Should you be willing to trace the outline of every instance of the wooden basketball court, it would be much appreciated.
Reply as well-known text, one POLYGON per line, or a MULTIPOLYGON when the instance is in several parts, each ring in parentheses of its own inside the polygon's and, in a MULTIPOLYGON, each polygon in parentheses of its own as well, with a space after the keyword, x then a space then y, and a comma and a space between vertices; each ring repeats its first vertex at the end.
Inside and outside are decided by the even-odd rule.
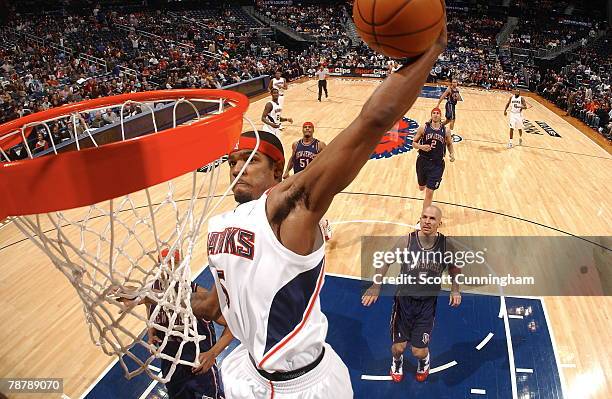
MULTIPOLYGON (((533 122, 539 134, 525 133, 523 146, 507 149, 508 125, 503 109, 510 94, 463 88, 463 101, 458 104, 455 131, 463 139, 456 143, 456 162, 447 162, 443 182, 433 198, 444 214, 441 231, 450 236, 520 236, 589 237, 600 245, 592 252, 595 259, 608 259, 612 240, 603 238, 612 236, 612 173, 612 156, 566 121, 534 98, 526 99, 533 107, 525 111, 526 118, 533 122), (544 122, 561 137, 553 137, 534 121, 544 122)), ((0 228, 0 254, 3 260, 0 275, 0 318, 5 326, 0 333, 0 377, 64 377, 64 393, 70 397, 80 397, 112 362, 91 343, 79 299, 70 284, 41 251, 25 238, 12 222, 0 228)), ((423 194, 418 191, 415 172, 416 150, 368 162, 353 184, 337 196, 327 216, 334 226, 334 235, 328 246, 327 272, 349 276, 360 276, 360 248, 362 236, 405 234, 420 215, 423 194)), ((548 296, 544 299, 550 318, 567 398, 609 398, 612 394, 612 384, 607 377, 612 371, 609 335, 612 299, 602 296, 548 296)), ((316 80, 292 84, 286 94, 283 116, 293 118, 296 123, 284 129, 283 140, 288 158, 292 142, 301 138, 301 124, 308 120, 315 124, 315 137, 329 143, 359 112, 364 102, 377 85, 377 81, 336 79, 329 82, 330 98, 318 103, 316 80)), ((567 280, 577 276, 588 279, 591 287, 609 292, 610 265, 597 260, 584 276, 568 273, 567 280)), ((426 121, 437 100, 420 97, 406 117, 421 124, 426 121)), ((252 102, 247 115, 260 127, 261 113, 268 98, 262 98, 252 102)), ((547 265, 537 264, 532 272, 539 276, 556 278, 554 253, 547 265)), ((194 272, 206 265, 203 242, 191 267, 194 272)), ((177 180, 177 193, 189 190, 189 178, 177 180)), ((224 164, 221 185, 227 185, 227 170, 224 164)), ((225 199, 222 209, 231 209, 234 201, 225 199)), ((156 192, 161 196, 166 188, 161 184, 156 192)))

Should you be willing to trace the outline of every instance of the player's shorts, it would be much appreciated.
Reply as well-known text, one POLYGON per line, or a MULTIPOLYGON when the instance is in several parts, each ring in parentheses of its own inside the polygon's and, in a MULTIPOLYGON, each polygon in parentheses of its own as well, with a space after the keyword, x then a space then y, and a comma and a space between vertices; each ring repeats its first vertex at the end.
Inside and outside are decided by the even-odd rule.
POLYGON ((264 131, 274 134, 276 137, 280 138, 281 136, 281 131, 282 130, 273 128, 267 124, 264 124, 261 130, 264 131))
POLYGON ((170 399, 199 399, 203 398, 220 399, 226 399, 217 366, 213 366, 208 372, 201 375, 194 375, 189 366, 179 365, 172 376, 170 381, 165 384, 170 399))
POLYGON ((519 114, 510 113, 509 123, 509 127, 512 129, 524 129, 523 119, 521 115, 519 114))
POLYGON ((452 103, 447 101, 446 105, 445 106, 445 118, 448 120, 455 120, 456 118, 456 108, 455 110, 456 105, 452 103))
POLYGON ((259 374, 252 362, 246 348, 241 344, 225 358, 221 366, 226 395, 226 399, 331 399, 353 399, 353 393, 349 373, 347 368, 331 346, 325 343, 325 352, 320 363, 304 375, 288 381, 270 381, 259 374))
POLYGON ((417 299, 407 296, 395 296, 391 317, 390 328, 391 339, 393 343, 400 343, 407 342, 416 348, 425 348, 429 346, 430 339, 434 324, 437 300, 437 296, 429 297, 425 297, 422 299, 417 299))
POLYGON ((438 189, 441 183, 445 167, 445 163, 443 159, 441 162, 432 161, 424 156, 419 155, 417 158, 416 168, 418 184, 422 187, 425 186, 432 190, 438 189))

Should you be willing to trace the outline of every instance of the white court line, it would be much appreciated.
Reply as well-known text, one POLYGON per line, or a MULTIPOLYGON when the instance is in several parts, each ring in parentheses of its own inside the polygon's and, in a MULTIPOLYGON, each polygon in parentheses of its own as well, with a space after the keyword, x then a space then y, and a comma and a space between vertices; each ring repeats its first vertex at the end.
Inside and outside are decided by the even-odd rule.
POLYGON ((515 319, 522 319, 525 318, 521 315, 518 315, 510 314, 509 313, 508 318, 515 319))
MULTIPOLYGON (((387 375, 380 376, 372 375, 361 375, 361 379, 363 380, 380 381, 390 381, 391 377, 387 375)), ((453 361, 443 365, 430 369, 430 373, 428 374, 433 374, 444 370, 452 367, 458 364, 457 362, 453 360, 453 361)))
POLYGON ((93 389, 106 375, 118 362, 118 358, 116 356, 114 359, 105 369, 96 379, 87 389, 80 397, 80 399, 82 399, 93 390, 93 389))
POLYGON ((152 365, 148 365, 148 367, 149 369, 154 371, 155 372, 160 372, 161 370, 161 369, 157 367, 152 365))
POLYGON ((489 342, 494 335, 492 332, 489 332, 487 336, 476 346, 476 349, 479 351, 489 342))
MULTIPOLYGON (((146 398, 153 389, 157 384, 158 382, 155 380, 153 380, 149 385, 145 391, 143 392, 139 398, 139 399, 143 399, 146 398)), ((158 376, 162 377, 162 373, 159 373, 158 376)))
POLYGON ((430 374, 433 374, 444 370, 452 367, 458 364, 454 359, 453 361, 441 366, 440 366, 430 369, 430 374))
POLYGON ((382 376, 366 375, 362 375, 361 378, 363 380, 382 381, 392 380, 391 376, 382 376))
POLYGON ((504 316, 503 318, 509 359, 510 371, 511 384, 512 392, 512 399, 518 399, 518 396, 516 380, 515 363, 510 330, 506 304, 505 301, 505 297, 501 295, 500 299, 503 305, 504 310, 504 316))
POLYGON ((561 370, 559 357, 558 352, 557 345, 553 329, 548 314, 545 302, 544 300, 541 300, 541 303, 544 314, 545 320, 546 321, 550 336, 554 355, 557 366, 559 372, 559 376, 561 384, 561 388, 564 399, 568 397, 566 393, 567 391, 566 382, 561 370))
POLYGON ((476 389, 472 388, 470 392, 472 394, 484 395, 486 394, 486 390, 482 389, 476 389))
POLYGON ((533 373, 533 369, 529 368, 516 368, 516 372, 519 373, 533 373))

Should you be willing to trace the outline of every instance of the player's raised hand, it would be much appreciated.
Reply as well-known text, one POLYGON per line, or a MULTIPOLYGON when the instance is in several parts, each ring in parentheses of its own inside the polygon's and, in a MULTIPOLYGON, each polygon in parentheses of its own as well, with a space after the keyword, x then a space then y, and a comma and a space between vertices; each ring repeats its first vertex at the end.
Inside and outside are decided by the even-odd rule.
POLYGON ((199 357, 199 361, 200 365, 192 368, 193 374, 199 375, 204 374, 209 371, 211 367, 215 364, 215 362, 217 355, 211 351, 200 353, 199 357))
POLYGON ((458 307, 461 303, 462 298, 460 292, 456 291, 452 291, 449 298, 449 305, 452 307, 458 307))
POLYGON ((372 284, 366 291, 362 297, 362 305, 367 307, 375 303, 377 300, 380 294, 381 285, 377 284, 372 284))

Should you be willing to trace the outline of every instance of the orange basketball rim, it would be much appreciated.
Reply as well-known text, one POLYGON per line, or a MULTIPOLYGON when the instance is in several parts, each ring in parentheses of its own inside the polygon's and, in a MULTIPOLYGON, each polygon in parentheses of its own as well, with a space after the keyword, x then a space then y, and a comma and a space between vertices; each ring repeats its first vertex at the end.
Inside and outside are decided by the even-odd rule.
POLYGON ((140 92, 100 98, 66 105, 29 115, 0 125, 0 141, 20 135, 24 143, 26 129, 66 115, 107 107, 114 107, 127 102, 139 103, 161 101, 208 101, 221 103, 220 112, 188 125, 184 125, 147 135, 90 148, 34 158, 5 162, 8 158, 3 150, 4 159, 0 159, 0 221, 9 216, 19 216, 52 212, 86 206, 132 193, 169 180, 195 170, 214 161, 230 151, 237 141, 242 129, 243 116, 248 106, 248 98, 240 93, 224 90, 187 89, 140 92))

